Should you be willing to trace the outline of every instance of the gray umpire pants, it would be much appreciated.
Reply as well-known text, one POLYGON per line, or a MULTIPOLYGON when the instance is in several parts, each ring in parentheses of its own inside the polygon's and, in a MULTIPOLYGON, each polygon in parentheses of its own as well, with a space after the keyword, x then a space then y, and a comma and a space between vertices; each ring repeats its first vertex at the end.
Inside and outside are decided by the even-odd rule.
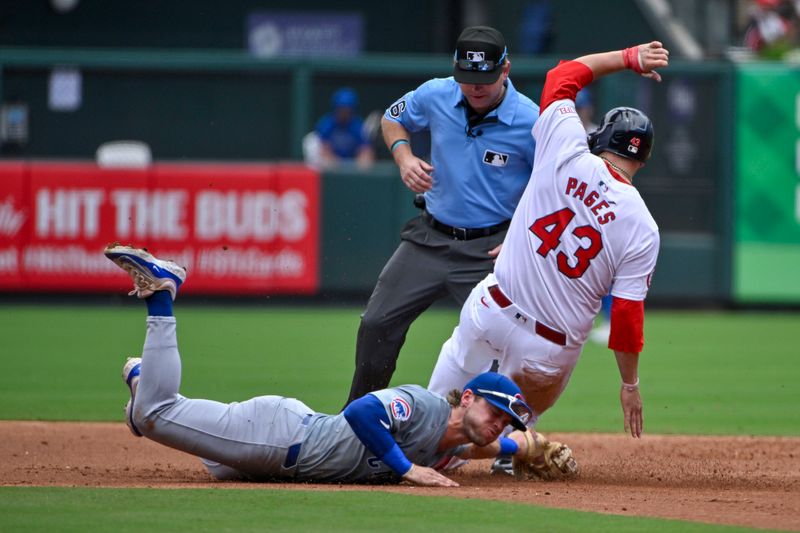
POLYGON ((133 406, 133 422, 143 435, 159 443, 202 458, 205 465, 212 474, 221 479, 242 478, 255 480, 277 478, 293 478, 296 469, 290 450, 304 440, 308 418, 314 411, 298 400, 276 396, 261 396, 246 401, 227 404, 209 400, 189 399, 179 394, 181 375, 181 363, 177 345, 175 317, 147 317, 147 336, 143 348, 141 372, 133 406))
MULTIPOLYGON (((387 387, 395 370, 398 357, 410 326, 416 318, 436 301, 450 295, 458 305, 462 305, 476 284, 493 270, 494 263, 488 252, 504 241, 506 231, 470 240, 457 240, 434 229, 419 216, 408 222, 401 232, 401 243, 382 271, 362 316, 357 338, 354 375, 347 404, 367 393, 387 387)), ((431 353, 431 358, 434 362, 438 353, 431 353)))

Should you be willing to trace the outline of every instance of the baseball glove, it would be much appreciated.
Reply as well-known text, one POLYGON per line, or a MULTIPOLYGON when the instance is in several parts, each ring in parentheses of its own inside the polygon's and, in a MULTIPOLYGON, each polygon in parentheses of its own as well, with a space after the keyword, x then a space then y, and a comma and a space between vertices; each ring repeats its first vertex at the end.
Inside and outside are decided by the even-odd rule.
POLYGON ((578 466, 569 447, 559 442, 550 442, 542 435, 529 430, 524 433, 527 443, 526 453, 522 457, 514 456, 512 462, 514 475, 517 480, 535 479, 550 480, 572 477, 578 473, 578 466))

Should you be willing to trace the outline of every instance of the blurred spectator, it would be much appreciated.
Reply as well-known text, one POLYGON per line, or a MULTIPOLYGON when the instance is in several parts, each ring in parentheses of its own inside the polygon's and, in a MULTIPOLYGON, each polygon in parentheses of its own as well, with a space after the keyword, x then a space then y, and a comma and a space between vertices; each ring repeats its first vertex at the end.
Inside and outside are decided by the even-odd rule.
POLYGON ((745 45, 764 59, 781 59, 790 51, 798 46, 798 34, 800 6, 800 0, 756 0, 751 3, 749 14, 750 18, 744 39, 745 45))
POLYGON ((519 39, 520 52, 527 54, 542 54, 550 52, 550 48, 552 41, 552 30, 553 22, 552 7, 549 0, 533 0, 526 3, 523 10, 520 26, 519 39))
POLYGON ((331 98, 332 111, 320 118, 315 127, 315 132, 318 146, 313 146, 313 138, 304 139, 304 150, 307 162, 326 168, 336 166, 344 162, 354 162, 360 167, 368 167, 374 162, 374 151, 369 138, 365 130, 363 121, 356 113, 358 102, 358 96, 353 89, 345 87, 336 91, 331 98))

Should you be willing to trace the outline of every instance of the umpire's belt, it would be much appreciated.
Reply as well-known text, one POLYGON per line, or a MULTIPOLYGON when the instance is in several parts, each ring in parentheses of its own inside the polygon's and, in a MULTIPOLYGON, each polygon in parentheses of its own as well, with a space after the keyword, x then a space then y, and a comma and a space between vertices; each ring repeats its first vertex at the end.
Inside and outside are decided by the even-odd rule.
POLYGON ((470 240, 493 235, 508 228, 510 223, 510 219, 500 224, 483 228, 466 228, 454 227, 443 223, 435 219, 427 210, 423 210, 421 216, 432 228, 457 240, 470 240))
MULTIPOLYGON (((297 443, 289 447, 287 453, 286 458, 283 465, 283 468, 288 469, 293 467, 296 465, 301 448, 302 442, 301 443, 297 443)), ((303 426, 307 426, 312 416, 311 414, 306 415, 301 423, 303 426)))
MULTIPOLYGON (((567 338, 565 334, 547 326, 538 321, 534 320, 534 330, 536 334, 558 345, 565 346, 567 338)), ((492 285, 488 287, 488 293, 500 308, 506 308, 514 304, 502 291, 498 285, 492 285)))

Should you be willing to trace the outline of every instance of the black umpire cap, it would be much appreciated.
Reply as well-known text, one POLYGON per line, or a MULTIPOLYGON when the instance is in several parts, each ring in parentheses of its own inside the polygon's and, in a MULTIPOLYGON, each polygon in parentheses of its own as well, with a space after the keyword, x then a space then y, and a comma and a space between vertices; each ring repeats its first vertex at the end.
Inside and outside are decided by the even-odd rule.
POLYGON ((463 30, 457 41, 454 59, 454 69, 453 76, 458 83, 475 84, 491 84, 497 81, 502 72, 502 66, 506 60, 507 52, 504 36, 496 29, 486 26, 473 26, 463 30))

